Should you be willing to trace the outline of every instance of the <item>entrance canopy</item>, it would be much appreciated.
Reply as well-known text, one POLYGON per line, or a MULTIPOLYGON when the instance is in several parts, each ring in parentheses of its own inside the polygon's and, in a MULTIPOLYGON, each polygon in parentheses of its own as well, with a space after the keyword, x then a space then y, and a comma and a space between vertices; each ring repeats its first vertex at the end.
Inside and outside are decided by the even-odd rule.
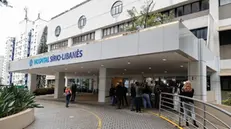
POLYGON ((171 23, 165 24, 145 29, 135 32, 130 32, 105 39, 99 40, 93 42, 70 47, 60 50, 54 51, 20 60, 10 62, 9 67, 9 71, 16 72, 39 74, 52 75, 58 72, 65 72, 66 74, 87 75, 97 75, 100 67, 110 68, 114 74, 125 74, 142 73, 146 73, 150 72, 155 73, 176 73, 187 72, 187 66, 188 62, 200 60, 204 60, 207 66, 214 70, 217 70, 216 58, 213 53, 209 50, 205 44, 205 41, 198 39, 180 22, 173 22, 171 23))

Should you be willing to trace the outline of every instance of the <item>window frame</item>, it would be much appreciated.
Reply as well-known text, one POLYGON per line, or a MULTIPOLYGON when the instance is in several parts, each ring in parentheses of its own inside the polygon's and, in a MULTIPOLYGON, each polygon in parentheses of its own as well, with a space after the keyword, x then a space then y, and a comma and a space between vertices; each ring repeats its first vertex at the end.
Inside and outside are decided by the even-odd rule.
POLYGON ((123 2, 121 0, 117 0, 119 1, 114 2, 112 6, 111 7, 111 8, 110 12, 112 17, 116 17, 117 16, 123 12, 123 2))
POLYGON ((78 28, 81 29, 85 27, 86 25, 87 19, 85 15, 83 15, 79 18, 78 23, 78 28))

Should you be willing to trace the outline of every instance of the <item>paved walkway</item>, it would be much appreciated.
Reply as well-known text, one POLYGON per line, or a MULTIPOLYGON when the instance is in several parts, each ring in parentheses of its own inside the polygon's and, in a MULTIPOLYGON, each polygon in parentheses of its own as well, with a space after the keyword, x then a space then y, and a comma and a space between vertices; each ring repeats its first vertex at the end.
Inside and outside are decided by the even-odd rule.
POLYGON ((173 125, 155 116, 150 113, 138 113, 132 112, 127 109, 118 110, 114 107, 108 106, 95 106, 89 105, 91 106, 76 104, 71 105, 68 109, 64 107, 64 103, 60 102, 44 101, 40 100, 37 102, 41 104, 46 108, 40 109, 36 109, 35 112, 36 118, 35 122, 26 129, 176 129, 173 125))

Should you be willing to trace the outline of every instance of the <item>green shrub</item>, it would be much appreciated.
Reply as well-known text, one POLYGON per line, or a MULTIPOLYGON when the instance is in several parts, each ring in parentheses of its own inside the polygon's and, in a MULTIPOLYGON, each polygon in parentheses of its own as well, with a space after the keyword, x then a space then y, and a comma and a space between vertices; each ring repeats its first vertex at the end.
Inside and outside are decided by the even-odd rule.
POLYGON ((36 104, 34 100, 35 96, 27 90, 21 89, 19 89, 13 86, 9 87, 0 88, 0 118, 8 116, 25 110, 29 108, 44 108, 40 105, 38 104, 36 104))
POLYGON ((40 95, 53 94, 54 94, 54 88, 41 88, 37 89, 33 92, 36 96, 40 95))
POLYGON ((222 103, 226 105, 231 106, 231 93, 228 93, 228 99, 222 101, 222 103))

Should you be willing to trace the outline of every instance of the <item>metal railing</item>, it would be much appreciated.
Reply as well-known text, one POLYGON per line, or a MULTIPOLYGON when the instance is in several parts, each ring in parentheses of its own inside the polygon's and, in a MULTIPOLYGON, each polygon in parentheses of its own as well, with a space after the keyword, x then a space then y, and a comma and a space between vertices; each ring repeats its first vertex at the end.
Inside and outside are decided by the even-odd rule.
POLYGON ((179 126, 186 128, 195 127, 193 122, 192 121, 194 120, 200 128, 205 129, 231 129, 231 113, 218 107, 208 103, 202 101, 197 99, 187 97, 169 93, 162 93, 160 94, 159 105, 159 115, 164 116, 175 122, 179 124, 179 126), (187 100, 193 101, 193 103, 186 103, 182 100, 188 99, 187 100), (190 118, 187 121, 189 124, 189 126, 186 126, 186 117, 190 118))

